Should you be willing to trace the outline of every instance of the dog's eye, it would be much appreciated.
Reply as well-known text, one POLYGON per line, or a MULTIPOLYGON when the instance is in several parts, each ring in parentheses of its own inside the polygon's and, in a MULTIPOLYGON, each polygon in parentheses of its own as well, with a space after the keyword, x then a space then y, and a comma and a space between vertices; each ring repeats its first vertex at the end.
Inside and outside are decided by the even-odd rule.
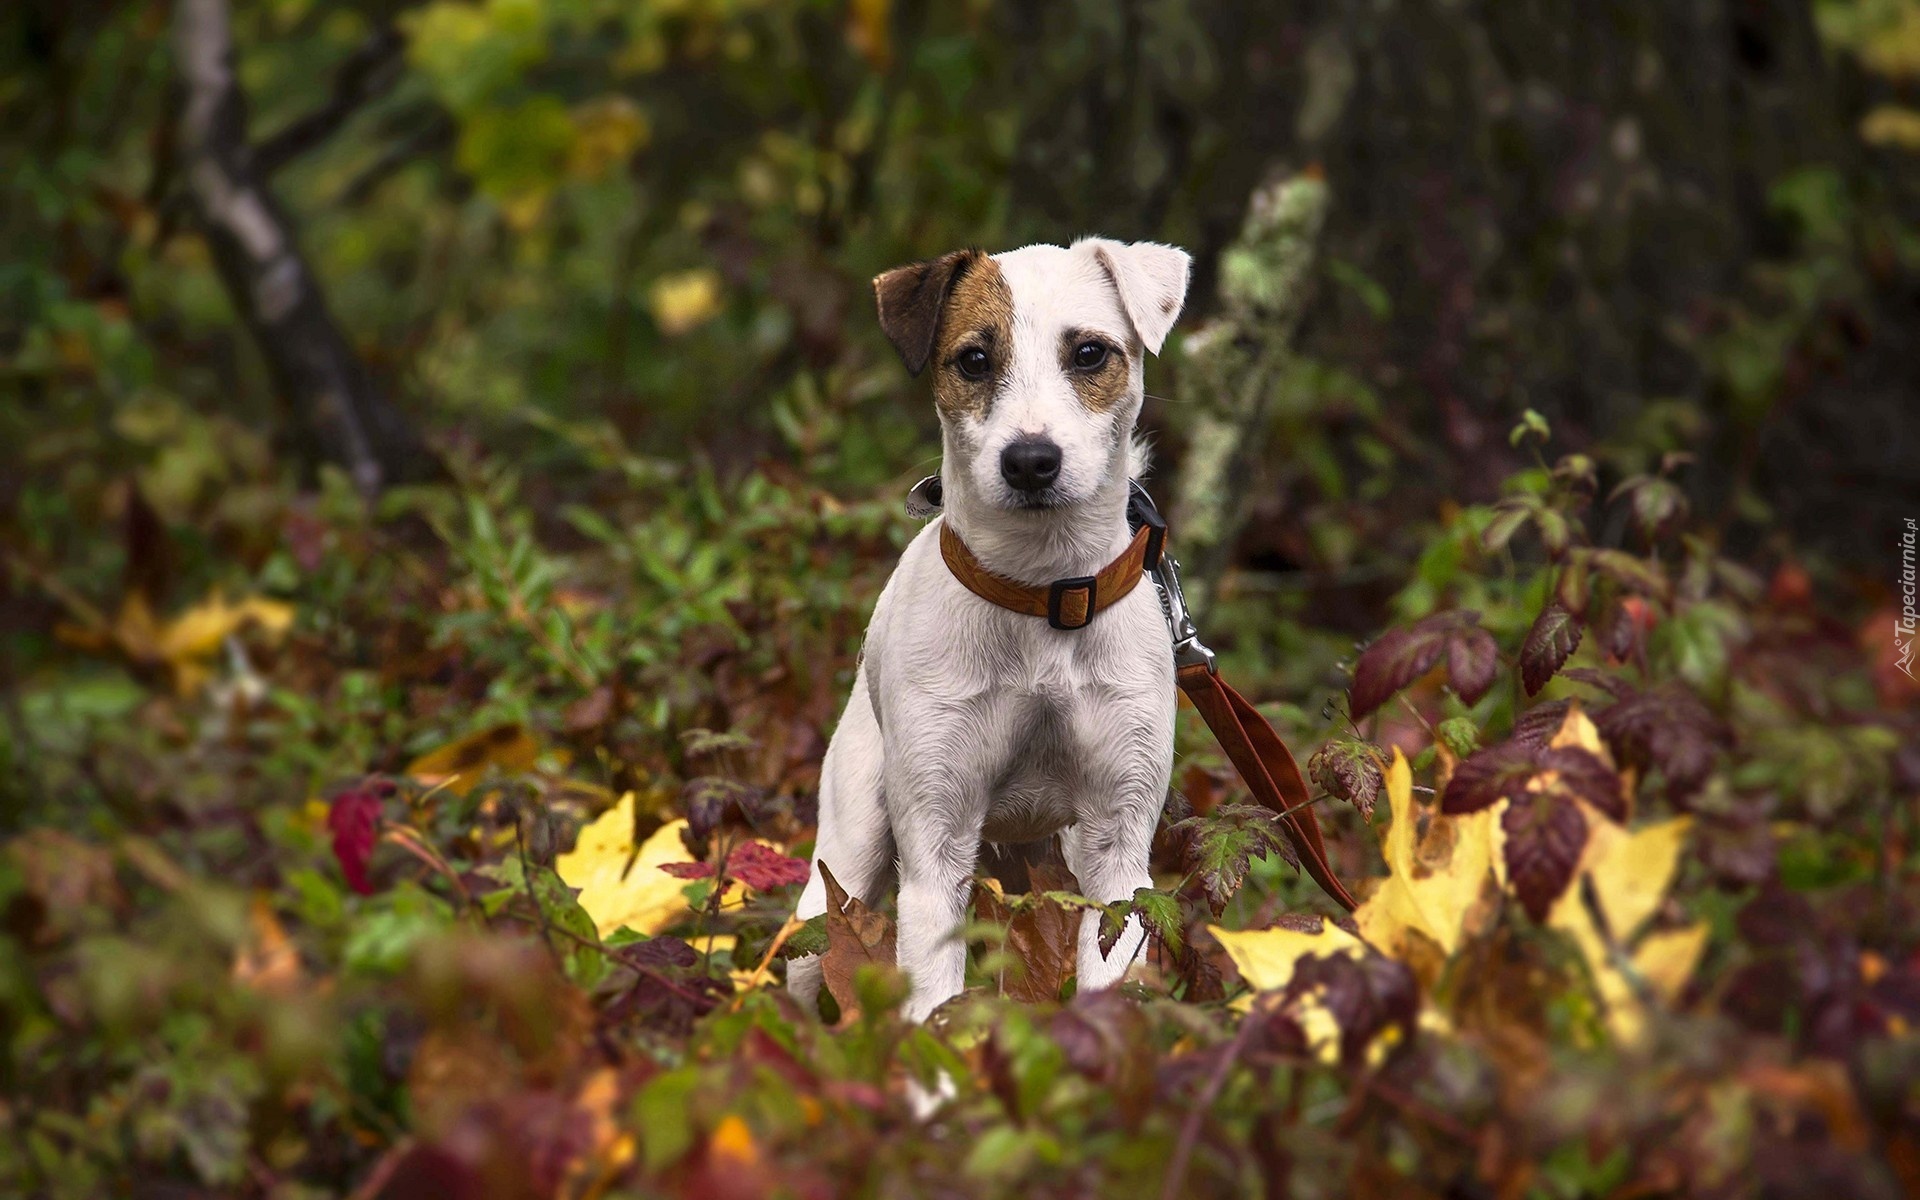
POLYGON ((1109 354, 1109 348, 1104 343, 1096 341, 1087 341, 1076 347, 1072 357, 1072 364, 1077 370, 1090 371, 1098 368, 1105 363, 1109 354))
POLYGON ((970 347, 960 352, 955 361, 956 366, 962 376, 972 380, 982 379, 988 374, 991 364, 989 356, 984 350, 978 347, 970 347))

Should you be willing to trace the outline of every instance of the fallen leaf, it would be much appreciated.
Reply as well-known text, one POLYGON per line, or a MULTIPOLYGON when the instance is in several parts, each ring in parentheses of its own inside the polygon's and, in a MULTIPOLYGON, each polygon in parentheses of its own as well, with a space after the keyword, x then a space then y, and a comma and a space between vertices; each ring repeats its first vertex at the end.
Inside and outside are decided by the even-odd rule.
POLYGON ((870 909, 861 901, 848 895, 823 862, 818 865, 828 894, 827 918, 828 950, 822 961, 823 981, 840 1008, 842 1026, 854 1021, 860 1013, 855 978, 860 968, 873 963, 891 968, 896 962, 895 931, 892 921, 884 914, 870 909))
POLYGON ((408 765, 404 773, 429 787, 441 787, 458 796, 466 796, 479 781, 487 768, 496 766, 504 772, 526 771, 538 757, 539 748, 531 736, 518 723, 504 723, 476 732, 421 756, 408 765))
POLYGON ((980 888, 975 896, 982 918, 1007 927, 1006 949, 1017 962, 1017 970, 1001 972, 1000 987, 1005 996, 1026 1003, 1057 1001, 1067 979, 1075 972, 1079 915, 1045 893, 1078 891, 1079 884, 1065 869, 1049 863, 1035 863, 1031 869, 1031 893, 1024 904, 1014 909, 991 888, 980 888))
POLYGON ((64 622, 55 629, 60 640, 85 651, 120 654, 136 671, 159 672, 168 678, 179 695, 196 694, 211 677, 208 663, 220 650, 228 638, 255 626, 277 641, 293 622, 295 611, 289 604, 254 596, 230 605, 219 591, 169 621, 156 617, 141 591, 128 594, 111 625, 102 622, 97 613, 81 614, 80 622, 64 622))
POLYGON ((383 792, 378 786, 370 784, 343 792, 333 798, 328 812, 327 823, 332 836, 332 850, 350 887, 361 895, 370 895, 374 890, 367 872, 383 812, 383 792))
POLYGON ((236 982, 266 995, 286 995, 297 989, 303 980, 298 952, 265 896, 256 894, 249 907, 248 936, 237 949, 232 975, 236 982))
POLYGON ((628 791, 614 807, 581 830, 574 849, 557 857, 554 868, 565 883, 580 890, 579 904, 592 918, 601 937, 609 937, 623 925, 644 934, 657 934, 690 912, 682 881, 660 868, 665 864, 684 862, 687 852, 680 836, 686 821, 673 821, 659 828, 634 852, 634 793, 628 791))

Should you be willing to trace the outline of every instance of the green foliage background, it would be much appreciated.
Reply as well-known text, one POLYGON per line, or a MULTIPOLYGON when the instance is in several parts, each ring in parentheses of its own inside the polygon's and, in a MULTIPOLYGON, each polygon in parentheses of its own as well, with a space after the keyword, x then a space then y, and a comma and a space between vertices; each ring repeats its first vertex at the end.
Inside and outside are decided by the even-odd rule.
MULTIPOLYGON (((1501 1194, 1891 1195, 1920 1178, 1914 693, 1890 665, 1900 521, 1920 513, 1920 7, 1914 0, 1282 3, 735 0, 234 0, 235 65, 279 200, 352 351, 434 450, 421 482, 362 497, 273 383, 216 270, 182 179, 169 0, 22 0, 0 13, 0 894, 5 916, 0 1187, 34 1195, 167 1194, 1133 1194, 1164 1177, 1197 1110, 1208 1122, 1171 1194, 1501 1194), (933 412, 874 327, 866 281, 882 269, 969 243, 996 249, 1093 233, 1182 243, 1197 259, 1184 330, 1148 374, 1157 492, 1170 497, 1221 384, 1186 336, 1225 316, 1275 364, 1229 505, 1245 519, 1210 580, 1205 627, 1301 753, 1330 739, 1417 747, 1423 781, 1546 703, 1607 696, 1563 676, 1534 698, 1513 670, 1473 704, 1429 678, 1360 729, 1339 716, 1357 645, 1393 624, 1469 609, 1515 665, 1544 606, 1593 590, 1591 631, 1567 664, 1699 698, 1725 732, 1699 796, 1674 798, 1656 760, 1637 783, 1647 812, 1687 811, 1703 830, 1662 920, 1712 925, 1701 977, 1642 1054, 1611 1045, 1568 949, 1512 909, 1420 995, 1471 1034, 1372 1063, 1317 1064, 1239 1022, 1203 926, 1259 927, 1324 905, 1248 831, 1214 828, 1231 866, 1199 877, 1160 861, 1194 950, 1156 993, 1031 1008, 977 995, 941 1034, 901 1027, 877 973, 854 1026, 833 1032, 727 980, 758 963, 792 900, 777 891, 644 943, 595 943, 550 866, 583 823, 632 790, 643 833, 715 796, 745 798, 757 831, 804 856, 811 794, 871 600, 912 529, 899 494, 936 463, 933 412), (1326 189, 1306 287, 1265 307, 1235 303, 1301 265, 1231 252, 1256 187, 1279 178, 1326 189), (245 628, 189 653, 127 615, 202 613, 213 595, 273 597, 293 614, 283 637, 245 628), (478 732, 512 727, 533 748, 458 796, 408 781, 409 763, 478 732), (328 806, 388 779, 380 844, 371 895, 349 889, 331 847, 328 806), (943 1068, 966 1081, 943 1125, 914 1122, 900 1085, 943 1068), (369 63, 375 82, 311 138, 300 131, 369 63), (1628 653, 1606 651, 1620 611, 1643 623, 1628 653), (737 731, 719 763, 686 733, 737 731), (717 927, 738 942, 674 957, 717 927)), ((1369 811, 1322 806, 1343 874, 1377 873, 1369 811)), ((1232 775, 1189 727, 1177 790, 1233 800, 1232 775)))

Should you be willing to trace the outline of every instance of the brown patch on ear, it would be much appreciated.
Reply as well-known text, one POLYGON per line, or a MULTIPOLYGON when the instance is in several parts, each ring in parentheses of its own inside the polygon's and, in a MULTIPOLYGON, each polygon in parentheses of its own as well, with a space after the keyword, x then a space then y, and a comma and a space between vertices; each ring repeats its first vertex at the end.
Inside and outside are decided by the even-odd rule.
POLYGON ((986 258, 979 249, 958 250, 931 261, 914 263, 885 272, 873 280, 879 323, 911 374, 918 376, 932 356, 949 296, 976 263, 986 258))

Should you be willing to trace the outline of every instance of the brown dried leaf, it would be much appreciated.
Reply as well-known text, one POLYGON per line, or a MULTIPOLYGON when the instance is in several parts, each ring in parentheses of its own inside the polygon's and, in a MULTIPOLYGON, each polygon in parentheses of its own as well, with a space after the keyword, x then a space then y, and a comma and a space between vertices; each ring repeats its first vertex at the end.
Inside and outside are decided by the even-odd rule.
POLYGON ((828 893, 827 921, 828 949, 822 961, 823 981, 840 1008, 842 1026, 858 1019, 859 1013, 855 976, 861 967, 872 964, 891 967, 896 963, 895 927, 884 913, 874 911, 845 891, 823 861, 818 866, 828 893))

